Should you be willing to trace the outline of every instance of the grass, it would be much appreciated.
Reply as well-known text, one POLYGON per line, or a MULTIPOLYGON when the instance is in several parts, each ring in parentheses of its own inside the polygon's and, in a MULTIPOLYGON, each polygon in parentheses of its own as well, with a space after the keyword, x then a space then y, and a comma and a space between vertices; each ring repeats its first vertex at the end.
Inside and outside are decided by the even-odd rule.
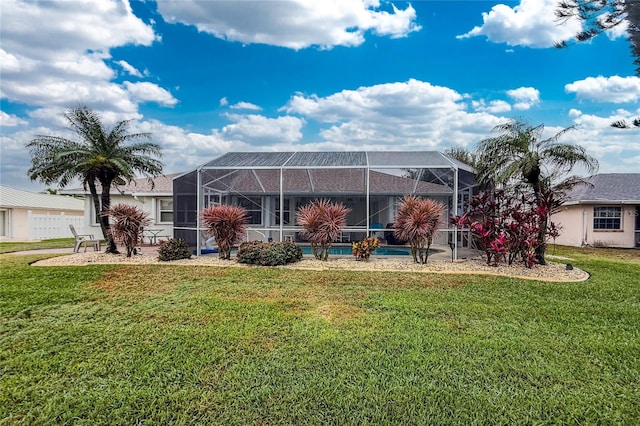
POLYGON ((74 238, 59 238, 57 239, 51 239, 33 242, 0 242, 0 253, 7 253, 28 250, 62 248, 72 248, 74 245, 74 238))
POLYGON ((167 265, 56 267, 32 267, 28 264, 47 255, 0 256, 0 424, 449 424, 638 424, 640 420, 640 260, 637 251, 595 251, 559 247, 556 254, 571 257, 574 264, 590 272, 593 278, 583 283, 547 283, 496 277, 429 274, 295 271, 269 268, 221 268, 167 265))

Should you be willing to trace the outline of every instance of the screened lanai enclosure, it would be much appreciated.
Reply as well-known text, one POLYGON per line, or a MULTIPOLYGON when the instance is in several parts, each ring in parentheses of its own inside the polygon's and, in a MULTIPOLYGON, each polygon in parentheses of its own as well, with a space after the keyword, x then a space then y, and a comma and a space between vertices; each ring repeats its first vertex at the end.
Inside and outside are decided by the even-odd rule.
POLYGON ((379 237, 383 243, 393 244, 393 226, 397 203, 405 195, 410 194, 442 201, 448 208, 442 227, 433 244, 455 243, 455 247, 467 245, 468 238, 448 225, 448 216, 457 214, 466 207, 475 185, 472 168, 435 151, 406 152, 358 152, 234 152, 223 155, 191 171, 174 178, 174 236, 185 240, 199 255, 202 249, 211 245, 200 222, 200 212, 211 205, 228 204, 243 206, 248 214, 248 227, 245 240, 305 242, 300 227, 296 226, 296 210, 315 199, 326 199, 341 203, 350 209, 346 226, 336 243, 349 243, 371 236, 379 237))

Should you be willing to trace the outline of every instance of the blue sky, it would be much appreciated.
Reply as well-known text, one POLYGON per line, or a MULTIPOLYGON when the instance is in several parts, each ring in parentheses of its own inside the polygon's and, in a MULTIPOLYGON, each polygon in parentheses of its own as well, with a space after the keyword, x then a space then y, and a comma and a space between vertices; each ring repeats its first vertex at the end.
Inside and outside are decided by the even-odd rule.
POLYGON ((640 78, 636 77, 623 27, 587 43, 560 50, 552 42, 568 38, 580 28, 580 22, 556 23, 553 13, 556 0, 486 1, 396 1, 370 0, 228 1, 200 0, 127 2, 105 0, 28 2, 17 0, 3 0, 0 12, 0 124, 1 184, 38 191, 45 187, 28 179, 29 156, 25 146, 38 133, 70 137, 62 115, 67 107, 83 103, 99 112, 106 124, 132 118, 132 131, 151 132, 154 141, 162 146, 165 173, 184 172, 228 151, 341 150, 443 150, 454 145, 473 149, 478 141, 491 136, 492 127, 513 118, 547 126, 548 135, 575 124, 578 129, 565 135, 563 142, 580 144, 600 161, 600 172, 640 172, 640 131, 611 129, 610 122, 640 115, 640 78))

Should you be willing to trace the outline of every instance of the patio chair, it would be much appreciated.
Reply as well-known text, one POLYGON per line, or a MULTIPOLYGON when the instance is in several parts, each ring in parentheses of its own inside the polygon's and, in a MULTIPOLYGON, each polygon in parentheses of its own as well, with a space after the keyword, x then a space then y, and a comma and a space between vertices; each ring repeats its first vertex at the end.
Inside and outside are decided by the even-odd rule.
POLYGON ((75 253, 79 252, 80 247, 84 244, 85 249, 84 251, 86 252, 87 247, 89 244, 93 245, 95 251, 100 251, 100 245, 101 243, 100 239, 95 239, 93 234, 78 234, 75 229, 73 225, 70 224, 69 227, 75 239, 74 250, 75 253))

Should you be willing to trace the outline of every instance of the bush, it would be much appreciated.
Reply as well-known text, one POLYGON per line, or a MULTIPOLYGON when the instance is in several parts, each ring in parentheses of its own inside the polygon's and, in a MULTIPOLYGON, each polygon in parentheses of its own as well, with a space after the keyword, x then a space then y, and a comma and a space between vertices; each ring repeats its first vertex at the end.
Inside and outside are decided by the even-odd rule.
POLYGON ((219 252, 219 258, 229 260, 232 246, 241 240, 246 230, 247 216, 247 212, 243 207, 230 205, 215 205, 204 209, 201 213, 202 222, 206 229, 207 235, 215 237, 219 252))
POLYGON ((395 237, 399 240, 404 240, 408 241, 411 247, 411 251, 414 262, 424 264, 428 261, 429 250, 433 240, 434 235, 438 230, 442 223, 442 216, 446 209, 445 204, 429 199, 422 199, 418 197, 407 195, 398 203, 394 227, 396 228, 394 232, 395 237))
POLYGON ((114 241, 121 241, 126 247, 127 253, 127 257, 131 257, 135 247, 141 238, 144 227, 152 223, 148 217, 148 213, 144 212, 135 206, 124 204, 117 204, 109 209, 106 213, 113 218, 114 222, 111 226, 110 232, 114 241))
POLYGON ((327 261, 331 243, 338 238, 342 229, 346 226, 347 214, 351 211, 340 203, 332 203, 328 200, 324 199, 316 199, 308 204, 299 208, 297 212, 296 223, 302 227, 301 234, 306 237, 311 245, 314 257, 319 260, 327 261))
POLYGON ((356 258, 356 260, 362 260, 367 261, 372 253, 378 248, 379 244, 379 239, 372 237, 368 237, 363 240, 352 244, 352 253, 356 258))
POLYGON ((182 239, 172 238, 161 242, 158 249, 158 259, 161 261, 168 261, 184 259, 191 259, 191 252, 189 247, 186 242, 182 239))
POLYGON ((240 263, 267 266, 274 266, 283 265, 299 261, 302 257, 302 251, 300 247, 290 242, 276 242, 264 243, 260 241, 254 241, 250 242, 246 242, 240 245, 237 256, 240 263))

